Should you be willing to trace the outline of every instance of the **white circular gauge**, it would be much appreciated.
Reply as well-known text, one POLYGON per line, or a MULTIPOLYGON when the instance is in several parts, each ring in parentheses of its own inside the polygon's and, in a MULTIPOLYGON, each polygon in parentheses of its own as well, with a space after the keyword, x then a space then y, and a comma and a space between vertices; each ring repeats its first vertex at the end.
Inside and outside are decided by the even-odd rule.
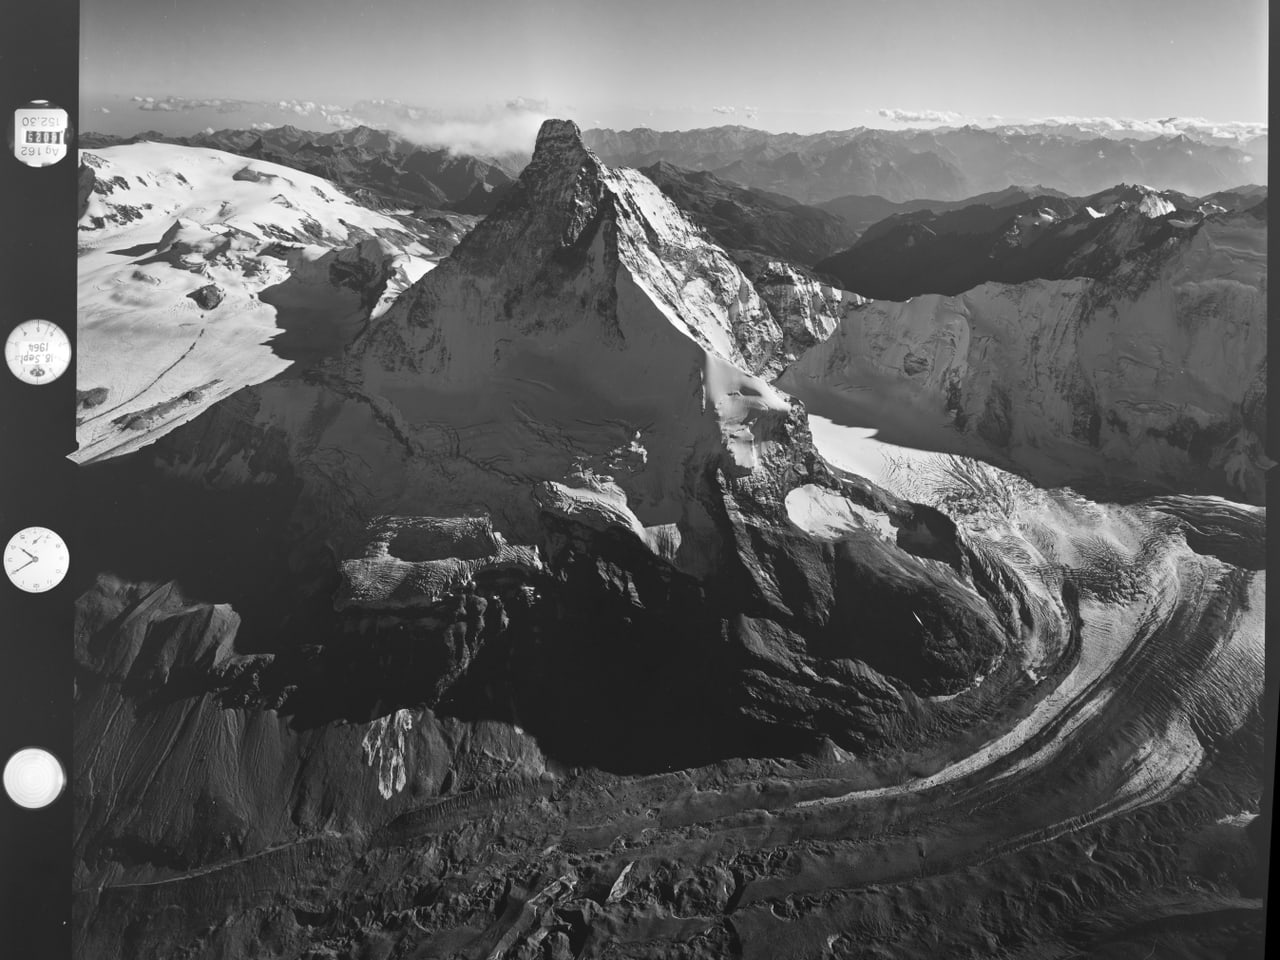
POLYGON ((70 136, 69 121, 67 111, 44 100, 36 100, 16 109, 13 116, 13 151, 16 158, 30 167, 44 167, 58 162, 67 155, 70 136))
POLYGON ((69 339, 64 331, 55 323, 41 319, 32 319, 18 325, 8 337, 5 347, 5 356, 10 370, 21 382, 37 385, 52 383, 68 369, 72 351, 69 339))
POLYGON ((65 771, 57 758, 47 751, 39 748, 26 748, 15 753, 6 763, 3 773, 4 790, 15 804, 28 809, 37 809, 50 805, 62 792, 66 783, 65 771))
POLYGON ((19 531, 11 537, 4 550, 4 570, 10 581, 21 590, 32 593, 41 593, 56 587, 64 578, 69 568, 69 551, 63 539, 55 532, 45 527, 33 526, 19 531))

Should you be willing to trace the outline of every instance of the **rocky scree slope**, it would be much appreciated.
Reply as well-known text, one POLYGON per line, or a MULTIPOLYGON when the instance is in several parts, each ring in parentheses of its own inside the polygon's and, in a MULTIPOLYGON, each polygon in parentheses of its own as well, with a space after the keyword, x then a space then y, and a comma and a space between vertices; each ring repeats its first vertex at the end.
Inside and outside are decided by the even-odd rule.
POLYGON ((499 207, 346 349, 292 377, 246 387, 139 453, 84 469, 90 532, 77 620, 76 937, 81 953, 137 956, 818 956, 857 927, 902 956, 1138 937, 1150 917, 1225 910, 1205 935, 1230 946, 1258 931, 1246 825, 1255 807, 1263 577, 1249 558, 1262 512, 1217 510, 1187 538, 1201 501, 1103 508, 1070 494, 1019 489, 1017 508, 956 518, 831 467, 814 450, 803 409, 765 382, 785 340, 743 274, 642 175, 601 165, 569 122, 547 122, 529 167, 499 207), (1207 861, 1166 890, 1176 862, 1216 842, 1237 852, 1222 875, 1207 861), (1071 860, 1079 886, 1051 902, 1035 892, 1079 851, 1102 846, 1101 863, 1071 860), (996 903, 1003 913, 958 925, 922 905, 996 903), (1084 925, 1092 901, 1127 890, 1102 928, 1084 925))

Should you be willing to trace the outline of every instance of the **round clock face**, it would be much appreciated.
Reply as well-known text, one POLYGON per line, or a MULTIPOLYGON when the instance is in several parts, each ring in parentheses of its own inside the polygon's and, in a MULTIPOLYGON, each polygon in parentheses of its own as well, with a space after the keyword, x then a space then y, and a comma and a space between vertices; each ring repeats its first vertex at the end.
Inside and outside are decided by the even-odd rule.
POLYGON ((53 382, 67 370, 71 359, 71 346, 67 335, 57 324, 41 319, 33 319, 18 325, 6 340, 5 354, 9 369, 20 380, 28 384, 41 385, 53 382))
POLYGON ((35 526, 23 529, 12 536, 5 548, 3 561, 5 572, 11 582, 20 589, 32 593, 40 593, 52 589, 62 581, 69 569, 69 552, 63 539, 55 532, 47 528, 35 526))

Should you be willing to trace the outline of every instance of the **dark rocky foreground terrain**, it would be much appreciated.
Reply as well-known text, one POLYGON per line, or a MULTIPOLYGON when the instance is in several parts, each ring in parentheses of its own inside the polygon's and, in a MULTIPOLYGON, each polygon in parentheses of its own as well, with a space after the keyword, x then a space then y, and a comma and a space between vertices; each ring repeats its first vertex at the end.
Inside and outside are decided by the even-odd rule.
MULTIPOLYGON (((788 376, 841 396, 850 368, 806 360, 828 342, 846 346, 865 309, 779 267, 768 284, 754 283, 643 175, 602 165, 570 123, 549 121, 530 164, 488 217, 346 347, 230 396, 138 452, 81 468, 88 555, 78 572, 75 924, 80 956, 145 958, 760 957, 1219 957, 1263 955, 1263 508, 1185 492, 1118 504, 1033 485, 977 463, 967 489, 941 505, 912 502, 822 457, 788 376)), ((1175 487, 1195 472, 1173 455, 1161 460, 1175 487)))

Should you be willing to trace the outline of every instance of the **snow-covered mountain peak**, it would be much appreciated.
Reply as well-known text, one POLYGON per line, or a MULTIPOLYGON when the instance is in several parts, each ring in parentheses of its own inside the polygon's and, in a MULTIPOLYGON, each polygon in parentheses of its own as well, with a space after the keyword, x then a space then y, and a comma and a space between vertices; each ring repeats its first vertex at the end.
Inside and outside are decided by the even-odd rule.
POLYGON ((532 160, 501 205, 466 238, 433 278, 405 300, 402 322, 409 327, 449 313, 436 307, 455 300, 460 287, 500 297, 503 302, 457 331, 460 342, 449 344, 448 326, 430 339, 432 356, 421 356, 420 362, 447 381, 452 370, 469 380, 470 368, 457 366, 461 355, 474 354, 479 365, 489 361, 476 352, 480 327, 487 329, 496 340, 513 344, 511 333, 540 333, 546 321, 528 302, 542 301, 557 314, 551 325, 563 334, 570 326, 584 325, 583 335, 599 340, 618 339, 618 284, 633 284, 642 289, 661 319, 721 359, 752 373, 772 371, 780 331, 747 279, 723 250, 712 243, 650 180, 635 170, 609 168, 583 145, 576 123, 552 120, 543 125, 532 160), (582 317, 572 318, 565 312, 565 287, 595 287, 601 283, 615 288, 590 304, 584 290, 572 294, 586 310, 582 317), (525 304, 514 314, 511 305, 517 295, 525 304))
POLYGON ((647 177, 634 170, 611 169, 583 146, 575 123, 551 120, 543 128, 532 160, 508 195, 437 268, 408 291, 354 346, 349 377, 393 404, 410 429, 427 419, 457 428, 480 421, 489 425, 472 456, 503 465, 510 518, 527 509, 528 490, 543 482, 566 483, 574 463, 585 457, 615 482, 644 526, 678 517, 676 490, 712 462, 732 472, 755 471, 791 406, 763 378, 780 364, 782 332, 750 283, 728 256, 678 210, 647 177), (645 461, 618 465, 611 451, 638 437, 645 461))

